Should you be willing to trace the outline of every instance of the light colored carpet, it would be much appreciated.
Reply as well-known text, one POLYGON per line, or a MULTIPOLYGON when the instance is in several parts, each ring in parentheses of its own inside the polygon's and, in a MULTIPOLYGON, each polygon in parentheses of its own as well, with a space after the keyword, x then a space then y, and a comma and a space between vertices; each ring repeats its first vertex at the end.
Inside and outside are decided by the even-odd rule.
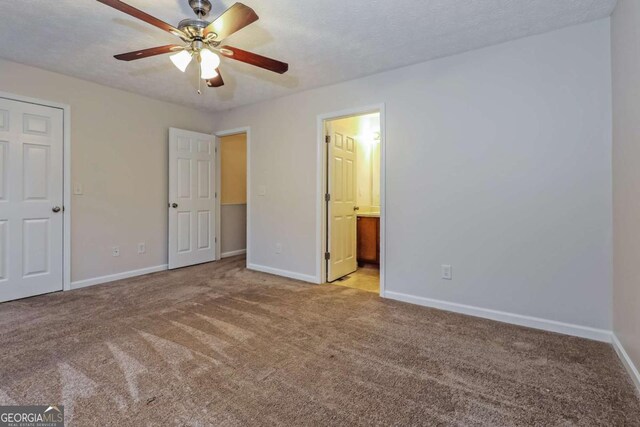
POLYGON ((70 425, 392 425, 639 425, 640 400, 610 345, 384 300, 372 293, 336 286, 315 286, 243 269, 244 258, 234 258, 217 263, 167 272, 71 292, 48 295, 0 305, 0 404, 64 403, 70 425))

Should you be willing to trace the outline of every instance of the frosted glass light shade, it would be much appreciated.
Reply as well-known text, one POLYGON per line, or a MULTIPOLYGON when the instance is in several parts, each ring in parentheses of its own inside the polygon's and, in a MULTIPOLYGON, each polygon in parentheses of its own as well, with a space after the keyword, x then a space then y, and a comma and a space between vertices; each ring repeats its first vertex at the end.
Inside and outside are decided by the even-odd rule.
POLYGON ((185 50, 183 50, 176 54, 170 56, 170 58, 173 63, 180 71, 184 72, 190 63, 192 59, 191 53, 185 50))
POLYGON ((220 64, 220 58, 216 54, 211 51, 207 49, 202 49, 200 53, 200 57, 201 61, 200 63, 201 69, 201 78, 206 80, 214 78, 218 76, 218 74, 216 70, 220 64))

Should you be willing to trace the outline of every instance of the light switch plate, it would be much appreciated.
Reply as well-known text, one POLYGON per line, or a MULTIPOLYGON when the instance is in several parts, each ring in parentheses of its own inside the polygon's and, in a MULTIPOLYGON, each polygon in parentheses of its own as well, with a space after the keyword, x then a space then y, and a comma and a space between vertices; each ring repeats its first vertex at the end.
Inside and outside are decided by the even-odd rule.
POLYGON ((452 266, 450 265, 442 265, 441 268, 442 275, 442 279, 448 280, 452 280, 452 266))
POLYGON ((83 190, 82 185, 81 183, 75 183, 73 189, 73 194, 76 195, 81 195, 83 194, 83 190))
POLYGON ((258 195, 261 196, 266 196, 267 191, 266 186, 262 185, 258 186, 258 195))

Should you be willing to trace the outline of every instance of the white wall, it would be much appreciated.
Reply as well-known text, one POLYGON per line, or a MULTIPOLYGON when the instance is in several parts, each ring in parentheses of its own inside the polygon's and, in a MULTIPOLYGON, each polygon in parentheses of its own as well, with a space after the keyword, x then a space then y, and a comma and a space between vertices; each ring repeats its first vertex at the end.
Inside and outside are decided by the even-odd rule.
POLYGON ((71 280, 76 281, 167 264, 167 250, 168 128, 175 127, 209 133, 214 129, 213 115, 140 96, 74 78, 11 62, 0 60, 0 91, 67 104, 71 106, 72 181, 81 183, 85 193, 81 196, 72 196, 72 229, 71 280), (137 255, 138 242, 146 242, 146 255, 137 255), (111 257, 112 246, 120 246, 121 257, 111 257))
POLYGON ((417 65, 234 110, 222 115, 218 130, 251 126, 252 137, 250 188, 266 185, 266 196, 251 192, 250 263, 309 276, 320 276, 316 268, 321 246, 316 233, 317 207, 317 115, 380 103, 386 103, 387 291, 452 302, 604 329, 611 328, 611 83, 609 19, 583 25, 417 65), (454 281, 440 281, 440 264, 453 264, 454 281), (275 242, 283 243, 283 254, 275 254, 275 242))
MULTIPOLYGON (((613 201, 614 265, 613 297, 614 331, 636 367, 640 370, 640 174, 640 3, 636 0, 619 0, 612 19, 613 97, 613 201)), ((640 388, 640 375, 636 379, 640 388)))

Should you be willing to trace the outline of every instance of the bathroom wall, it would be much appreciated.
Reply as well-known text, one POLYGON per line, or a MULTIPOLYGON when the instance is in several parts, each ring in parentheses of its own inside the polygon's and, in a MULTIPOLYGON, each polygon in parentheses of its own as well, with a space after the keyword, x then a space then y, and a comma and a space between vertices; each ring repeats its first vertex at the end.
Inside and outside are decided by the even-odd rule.
POLYGON ((358 191, 362 190, 362 198, 359 193, 358 204, 363 212, 380 212, 380 156, 381 152, 380 135, 380 115, 377 113, 358 117, 359 129, 359 136, 357 140, 359 153, 358 161, 360 162, 357 167, 364 175, 362 180, 358 182, 358 191))

